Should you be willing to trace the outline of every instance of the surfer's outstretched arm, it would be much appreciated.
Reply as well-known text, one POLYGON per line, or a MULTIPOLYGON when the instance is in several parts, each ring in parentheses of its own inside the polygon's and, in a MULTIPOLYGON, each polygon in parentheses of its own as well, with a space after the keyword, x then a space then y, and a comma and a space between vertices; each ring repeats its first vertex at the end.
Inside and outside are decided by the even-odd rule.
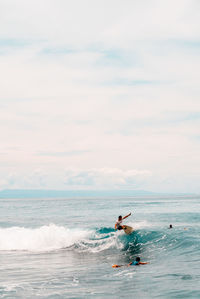
POLYGON ((122 218, 123 220, 131 215, 131 213, 129 213, 129 214, 125 216, 122 218))
POLYGON ((149 262, 139 262, 137 263, 133 262, 128 263, 130 264, 124 265, 119 265, 115 264, 112 266, 113 268, 124 267, 128 267, 134 265, 132 266, 142 265, 149 264, 149 262))
POLYGON ((136 264, 132 262, 130 262, 127 266, 135 265, 133 266, 142 265, 149 264, 149 262, 139 262, 136 264))

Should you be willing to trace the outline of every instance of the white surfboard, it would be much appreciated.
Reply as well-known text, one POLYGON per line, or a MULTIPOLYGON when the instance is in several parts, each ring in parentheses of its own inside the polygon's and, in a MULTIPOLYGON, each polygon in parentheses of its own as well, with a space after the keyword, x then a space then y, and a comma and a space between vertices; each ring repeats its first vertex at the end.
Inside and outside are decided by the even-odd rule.
POLYGON ((130 226, 124 225, 124 228, 123 229, 125 233, 129 235, 130 234, 135 230, 131 227, 130 226))

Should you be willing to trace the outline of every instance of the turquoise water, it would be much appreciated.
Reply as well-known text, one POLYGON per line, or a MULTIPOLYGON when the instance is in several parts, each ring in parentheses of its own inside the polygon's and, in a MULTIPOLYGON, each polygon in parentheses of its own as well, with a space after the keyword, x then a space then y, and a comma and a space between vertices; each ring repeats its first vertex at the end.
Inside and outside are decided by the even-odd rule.
POLYGON ((6 298, 200 298, 200 240, 199 236, 200 226, 200 197, 171 197, 98 198, 62 199, 0 199, 0 298, 6 298), (121 231, 116 233, 113 228, 118 215, 127 215, 131 211, 132 215, 123 222, 136 228, 134 233, 128 236, 121 231), (111 264, 126 264, 135 259, 136 256, 140 256, 142 261, 147 261, 151 264, 135 267, 124 267, 113 269, 111 264), (168 229, 169 224, 173 224, 174 229, 168 229))

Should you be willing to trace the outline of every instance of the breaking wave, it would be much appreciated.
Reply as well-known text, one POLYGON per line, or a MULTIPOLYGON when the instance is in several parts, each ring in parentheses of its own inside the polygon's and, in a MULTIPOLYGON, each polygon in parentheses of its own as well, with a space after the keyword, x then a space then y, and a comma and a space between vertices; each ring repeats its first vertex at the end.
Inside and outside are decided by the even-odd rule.
POLYGON ((0 250, 16 250, 39 251, 50 251, 68 247, 72 246, 80 240, 88 239, 92 232, 78 229, 71 230, 62 226, 59 226, 52 224, 48 225, 37 228, 31 229, 33 228, 16 227, 6 228, 0 228, 0 250))
POLYGON ((138 223, 134 225, 136 229, 131 235, 127 235, 122 231, 115 232, 114 228, 104 227, 89 230, 85 229, 71 229, 66 227, 53 224, 48 225, 37 228, 12 227, 8 228, 0 228, 0 251, 22 251, 41 252, 65 249, 74 250, 80 252, 87 252, 96 253, 111 249, 117 249, 128 252, 132 255, 148 249, 149 252, 155 249, 155 247, 162 250, 166 248, 170 251, 170 249, 182 247, 190 247, 191 243, 189 238, 184 238, 184 236, 177 231, 177 235, 168 230, 166 231, 153 229, 145 223, 138 223))
POLYGON ((117 232, 117 234, 113 228, 108 228, 104 227, 96 229, 91 230, 83 229, 71 229, 63 226, 59 226, 54 224, 49 224, 51 225, 42 226, 38 228, 32 228, 18 227, 16 226, 8 228, 0 228, 0 251, 32 251, 34 252, 51 251, 62 249, 74 249, 78 251, 91 252, 100 252, 106 250, 110 248, 124 248, 124 237, 126 237, 123 232, 117 232))

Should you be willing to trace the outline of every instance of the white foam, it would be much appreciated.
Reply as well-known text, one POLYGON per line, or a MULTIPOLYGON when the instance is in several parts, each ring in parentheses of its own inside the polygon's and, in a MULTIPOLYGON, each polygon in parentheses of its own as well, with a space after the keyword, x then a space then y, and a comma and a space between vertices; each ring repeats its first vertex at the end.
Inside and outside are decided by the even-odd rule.
POLYGON ((123 248, 123 245, 118 238, 118 234, 115 234, 111 233, 109 237, 105 239, 101 239, 89 240, 86 242, 88 243, 80 242, 79 246, 79 250, 82 251, 87 251, 92 253, 96 253, 107 250, 111 248, 123 248))
POLYGON ((54 224, 50 224, 37 228, 12 227, 10 228, 0 228, 0 251, 22 251, 41 252, 58 250, 60 249, 73 247, 74 250, 95 253, 107 250, 111 248, 115 248, 122 249, 124 245, 120 238, 120 236, 124 235, 124 232, 111 232, 107 234, 98 234, 96 231, 79 229, 70 229, 63 226, 58 226, 54 224))
POLYGON ((40 251, 49 251, 69 247, 73 245, 81 240, 88 239, 91 234, 91 231, 76 229, 71 230, 62 226, 59 226, 52 224, 48 225, 37 228, 32 229, 30 228, 18 227, 4 228, 0 228, 0 250, 17 250, 40 251))

